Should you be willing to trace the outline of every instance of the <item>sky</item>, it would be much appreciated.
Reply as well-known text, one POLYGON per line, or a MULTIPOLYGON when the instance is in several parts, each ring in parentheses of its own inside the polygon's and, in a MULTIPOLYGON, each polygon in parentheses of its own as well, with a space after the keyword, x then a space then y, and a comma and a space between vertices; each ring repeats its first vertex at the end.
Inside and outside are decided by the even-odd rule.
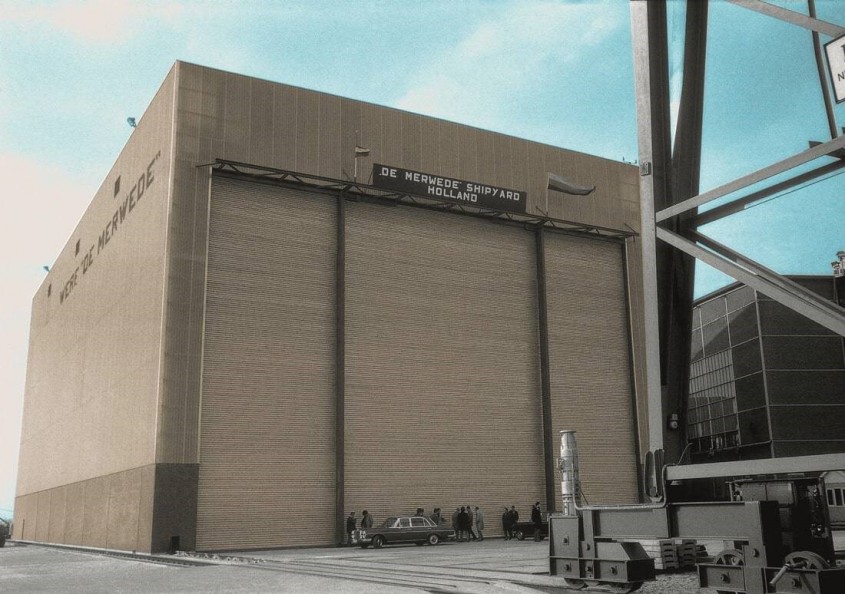
MULTIPOLYGON (((629 6, 622 0, 230 0, 88 0, 60 1, 0 0, 0 274, 0 329, 4 348, 0 361, 0 516, 12 516, 25 382, 31 300, 72 231, 130 135, 127 117, 140 117, 176 59, 411 111, 621 161, 637 161, 636 115, 629 6)), ((809 32, 716 0, 711 9, 707 59, 701 187, 702 192, 806 149, 808 140, 830 140, 809 32)), ((845 248, 842 224, 845 176, 834 176, 766 201, 702 231, 783 274, 829 274, 836 252, 845 248)), ((684 4, 677 0, 669 2, 673 102, 677 102, 684 4)), ((696 272, 696 295, 704 294, 732 280, 702 265, 696 272)), ((816 0, 819 18, 845 25, 845 1, 816 0)), ((779 0, 777 4, 806 14, 806 1, 779 0)), ((845 107, 835 107, 839 127, 845 124, 845 107)))

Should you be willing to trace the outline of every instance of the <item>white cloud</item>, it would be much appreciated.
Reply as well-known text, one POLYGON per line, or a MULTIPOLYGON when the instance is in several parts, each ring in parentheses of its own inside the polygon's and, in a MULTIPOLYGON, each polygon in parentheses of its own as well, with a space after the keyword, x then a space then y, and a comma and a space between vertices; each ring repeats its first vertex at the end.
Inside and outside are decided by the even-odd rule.
POLYGON ((515 96, 542 85, 550 67, 575 64, 584 58, 586 53, 602 43, 623 24, 614 14, 593 4, 572 4, 544 1, 513 4, 480 24, 468 35, 440 54, 411 78, 408 90, 394 105, 407 110, 465 122, 471 119, 473 124, 490 126, 501 120, 515 96))
POLYGON ((151 21, 173 23, 183 12, 184 6, 177 2, 158 2, 152 3, 129 0, 84 0, 49 3, 10 3, 3 6, 0 21, 14 24, 18 26, 46 26, 55 33, 65 35, 82 42, 98 44, 113 44, 130 38, 139 33, 151 21))
POLYGON ((40 259, 56 257, 72 230, 71 224, 80 219, 95 190, 85 186, 81 178, 64 170, 24 156, 0 150, 0 196, 4 197, 5 220, 17 222, 0 234, 0 263, 8 259, 19 262, 30 254, 40 259))

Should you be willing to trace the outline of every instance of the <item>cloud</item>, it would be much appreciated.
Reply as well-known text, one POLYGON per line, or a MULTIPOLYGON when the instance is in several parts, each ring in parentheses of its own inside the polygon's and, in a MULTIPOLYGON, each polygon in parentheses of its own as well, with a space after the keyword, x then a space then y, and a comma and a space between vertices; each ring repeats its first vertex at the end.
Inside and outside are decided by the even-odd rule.
MULTIPOLYGON (((599 10, 595 5, 551 2, 522 2, 510 5, 482 23, 422 67, 410 80, 407 91, 394 103, 397 107, 411 111, 495 128, 514 104, 514 98, 545 86, 551 70, 579 63, 624 24, 613 11, 599 10)), ((584 70, 585 76, 590 68, 585 63, 584 70)))
POLYGON ((27 27, 47 27, 52 33, 70 37, 80 42, 96 44, 115 44, 133 37, 144 29, 152 20, 158 23, 174 23, 184 10, 184 5, 177 2, 160 2, 150 3, 127 0, 86 0, 49 3, 12 3, 4 5, 0 23, 10 23, 22 28, 27 27))
POLYGON ((0 262, 13 261, 17 262, 30 257, 43 264, 50 264, 63 246, 72 229, 67 222, 80 219, 96 188, 86 188, 80 178, 62 169, 22 155, 0 151, 0 195, 4 196, 5 217, 7 221, 33 222, 33 224, 10 225, 0 236, 0 262))

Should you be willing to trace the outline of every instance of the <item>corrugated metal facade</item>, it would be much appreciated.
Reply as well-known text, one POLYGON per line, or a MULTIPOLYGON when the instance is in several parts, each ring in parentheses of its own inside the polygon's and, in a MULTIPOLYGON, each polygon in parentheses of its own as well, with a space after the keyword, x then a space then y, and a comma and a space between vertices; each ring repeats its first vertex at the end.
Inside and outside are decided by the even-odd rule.
MULTIPOLYGON (((345 364, 344 511, 368 509, 378 521, 388 515, 441 507, 447 515, 458 505, 477 505, 495 515, 507 504, 527 511, 535 500, 545 501, 535 230, 515 225, 411 207, 345 202, 345 364)), ((198 550, 329 544, 335 542, 335 414, 336 200, 329 195, 214 175, 212 182, 207 281, 197 534, 198 550)), ((636 462, 628 328, 621 243, 547 232, 545 241, 549 302, 553 430, 578 429, 584 452, 585 487, 592 501, 636 501, 636 462)), ((489 534, 499 534, 498 522, 490 521, 489 534)))
POLYGON ((221 179, 215 181, 211 198, 205 327, 197 536, 197 549, 252 548, 332 542, 334 531, 334 364, 335 202, 331 197, 310 195, 221 179))
POLYGON ((471 504, 491 511, 507 505, 531 504, 543 495, 543 484, 534 234, 520 228, 477 219, 404 207, 393 208, 352 202, 347 211, 347 295, 346 388, 347 434, 346 498, 348 509, 367 509, 379 520, 390 514, 440 507, 450 513, 456 506, 471 504))
POLYGON ((554 433, 566 429, 575 430, 578 443, 583 492, 589 503, 633 503, 638 501, 637 482, 636 427, 626 301, 623 247, 619 243, 548 233, 545 238, 549 327, 550 372, 553 400, 552 412, 554 433))

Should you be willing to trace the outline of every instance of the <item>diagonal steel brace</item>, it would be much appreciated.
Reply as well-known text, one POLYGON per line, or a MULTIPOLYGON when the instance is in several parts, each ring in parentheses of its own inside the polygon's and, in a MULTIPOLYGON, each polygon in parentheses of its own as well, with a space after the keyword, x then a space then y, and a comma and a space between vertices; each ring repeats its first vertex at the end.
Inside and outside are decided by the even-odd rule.
POLYGON ((832 331, 845 337, 845 309, 810 292, 792 281, 740 254, 699 233, 695 233, 696 240, 707 247, 702 247, 695 242, 663 228, 657 227, 657 235, 659 239, 759 291, 776 301, 832 331))

